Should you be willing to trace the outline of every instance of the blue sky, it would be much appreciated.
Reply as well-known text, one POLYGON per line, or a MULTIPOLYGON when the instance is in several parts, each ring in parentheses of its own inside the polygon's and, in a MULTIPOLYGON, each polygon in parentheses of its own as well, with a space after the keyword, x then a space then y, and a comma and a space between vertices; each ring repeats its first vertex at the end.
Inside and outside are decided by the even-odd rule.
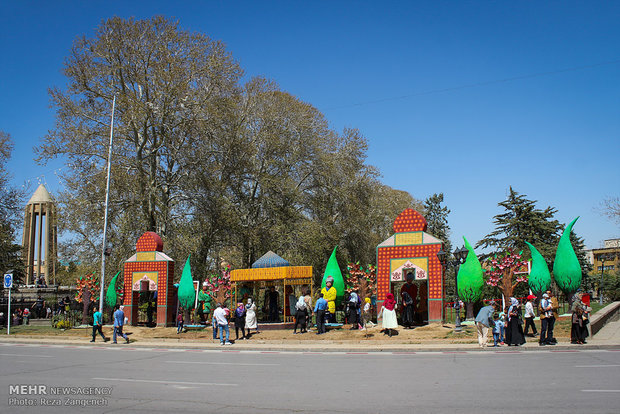
POLYGON ((32 193, 41 179, 52 193, 60 188, 56 173, 64 165, 59 161, 43 166, 34 163, 32 149, 54 124, 54 114, 49 107, 47 87, 64 85, 61 67, 76 35, 90 35, 102 20, 112 16, 147 18, 159 14, 177 18, 185 30, 198 31, 224 42, 249 76, 261 75, 275 80, 281 88, 322 110, 334 130, 356 127, 369 139, 368 162, 380 168, 385 183, 422 199, 438 191, 445 194, 453 240, 460 245, 465 235, 472 244, 493 230, 492 217, 502 211, 496 204, 505 199, 509 186, 537 201, 540 208, 550 205, 558 209, 557 217, 563 224, 580 215, 574 230, 586 240, 587 247, 599 247, 604 239, 620 237, 620 229, 596 210, 603 198, 620 194, 620 2, 590 2, 322 1, 205 1, 183 2, 147 1, 4 1, 0 7, 0 43, 4 60, 0 67, 0 129, 11 134, 16 146, 9 166, 16 185, 28 185, 32 193))

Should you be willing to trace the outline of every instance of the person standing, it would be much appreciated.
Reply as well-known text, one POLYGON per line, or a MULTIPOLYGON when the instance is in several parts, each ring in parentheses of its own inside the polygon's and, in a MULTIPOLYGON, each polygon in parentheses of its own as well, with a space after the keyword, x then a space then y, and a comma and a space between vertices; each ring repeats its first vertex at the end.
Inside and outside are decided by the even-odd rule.
POLYGON ((183 316, 184 311, 183 307, 179 307, 178 313, 176 321, 177 329, 177 334, 179 334, 183 331, 184 327, 184 314, 183 316))
POLYGON ((539 341, 539 346, 553 345, 553 342, 551 341, 553 329, 553 324, 554 320, 552 304, 548 293, 544 293, 541 301, 539 307, 540 311, 541 325, 541 331, 539 341))
POLYGON ((102 314, 103 313, 99 312, 98 308, 95 303, 93 317, 93 321, 92 338, 90 342, 95 342, 96 334, 99 333, 102 338, 104 342, 108 342, 104 335, 102 331, 102 314))
POLYGON ((393 330, 395 331, 398 326, 396 314, 395 310, 396 302, 392 293, 388 293, 381 309, 380 314, 382 318, 382 324, 383 330, 390 338, 393 334, 393 330))
POLYGON ((305 286, 304 289, 304 301, 306 305, 306 323, 307 331, 310 331, 311 321, 311 317, 313 313, 312 300, 312 298, 310 294, 311 292, 309 287, 305 286))
POLYGON ((239 338, 239 330, 241 330, 242 340, 246 340, 245 331, 245 326, 246 310, 242 302, 238 302, 235 311, 235 326, 236 340, 240 339, 239 338))
POLYGON ((400 291, 403 307, 402 318, 403 326, 406 328, 411 328, 415 324, 416 314, 416 303, 415 303, 418 293, 418 288, 416 284, 414 284, 414 274, 412 270, 406 274, 406 283, 402 286, 400 291))
POLYGON ((526 342, 523 333, 522 323, 521 316, 521 307, 519 302, 515 297, 510 297, 511 305, 508 311, 508 323, 506 339, 506 344, 509 346, 518 346, 522 345, 526 342))
POLYGON ((30 313, 29 309, 27 308, 26 307, 23 311, 22 315, 25 325, 29 325, 30 313))
POLYGON ((589 323, 588 312, 588 307, 582 301, 582 293, 576 293, 571 300, 573 300, 571 309, 572 313, 571 336, 571 344, 585 344, 587 336, 589 335, 587 325, 589 323))
POLYGON ((320 293, 314 309, 314 313, 316 314, 317 335, 324 334, 325 332, 325 318, 326 312, 328 308, 328 302, 324 298, 322 293, 320 293))
POLYGON ((496 347, 500 346, 501 342, 500 334, 503 326, 503 322, 499 320, 499 318, 498 314, 494 314, 494 323, 492 332, 493 332, 494 345, 492 346, 496 347))
POLYGON ((326 278, 326 285, 321 291, 323 298, 327 301, 328 305, 327 310, 325 315, 325 319, 330 322, 335 322, 336 300, 337 295, 337 291, 335 287, 333 287, 334 278, 331 275, 326 278))
POLYGON ((43 318, 43 310, 45 303, 45 302, 39 294, 36 300, 33 304, 33 317, 36 318, 43 318))
POLYGON ((113 344, 117 344, 117 335, 121 336, 125 339, 126 343, 130 343, 128 336, 123 332, 123 328, 125 320, 124 310, 124 306, 120 305, 114 313, 113 341, 112 342, 113 344))
POLYGON ((267 299, 266 301, 269 305, 269 313, 268 320, 271 322, 279 322, 279 294, 273 285, 272 285, 269 290, 267 294, 267 299))
POLYGON ((350 330, 359 329, 359 320, 358 316, 359 302, 358 296, 356 292, 351 292, 349 299, 349 322, 351 325, 350 330))
POLYGON ((297 334, 297 327, 300 326, 300 333, 306 333, 307 314, 308 314, 306 305, 305 296, 302 294, 296 302, 295 306, 296 312, 295 317, 295 321, 293 334, 297 334))
POLYGON ((527 295, 527 301, 525 307, 525 313, 524 317, 525 321, 524 335, 528 337, 529 328, 532 327, 532 333, 530 336, 534 337, 537 336, 537 329, 534 322, 535 315, 534 308, 532 301, 536 298, 534 295, 527 295))
POLYGON ((495 310, 495 304, 482 307, 475 319, 477 331, 479 347, 484 349, 487 345, 488 341, 488 335, 489 327, 494 326, 494 322, 493 317, 495 310))
POLYGON ((218 303, 216 308, 214 312, 214 317, 216 321, 218 327, 220 340, 221 345, 233 345, 229 340, 230 331, 227 317, 228 315, 227 309, 223 307, 221 303, 218 303))
POLYGON ((259 333, 258 329, 256 313, 256 305, 251 298, 247 298, 247 303, 245 307, 246 311, 245 322, 245 328, 247 328, 247 337, 249 337, 251 329, 255 329, 257 334, 259 333))
POLYGON ((547 293, 549 295, 549 299, 551 306, 552 315, 552 319, 549 323, 548 329, 549 343, 551 345, 556 345, 557 341, 554 335, 554 329, 555 323, 559 317, 558 311, 559 307, 559 303, 558 300, 552 292, 551 290, 548 290, 547 293))

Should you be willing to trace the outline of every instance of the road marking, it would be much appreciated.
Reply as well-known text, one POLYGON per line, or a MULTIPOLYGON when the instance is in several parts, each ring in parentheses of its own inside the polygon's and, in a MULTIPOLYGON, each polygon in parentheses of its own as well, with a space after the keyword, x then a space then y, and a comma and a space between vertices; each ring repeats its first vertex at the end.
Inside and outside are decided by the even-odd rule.
POLYGON ((581 368, 596 368, 613 367, 620 367, 620 365, 579 365, 574 367, 581 368))
POLYGON ((176 381, 154 380, 129 379, 124 378, 104 378, 96 377, 91 380, 107 381, 122 382, 136 382, 149 383, 170 384, 174 385, 175 384, 191 385, 218 386, 236 386, 239 384, 221 383, 210 383, 192 382, 176 381))
POLYGON ((620 390, 599 390, 596 389, 592 390, 580 390, 583 392, 603 393, 619 393, 620 391, 620 390))
POLYGON ((34 355, 19 354, 1 353, 0 356, 9 356, 28 357, 45 358, 49 358, 53 356, 48 355, 34 355))
POLYGON ((225 362, 216 362, 194 361, 177 361, 173 360, 171 361, 164 361, 167 363, 193 364, 219 365, 228 365, 251 366, 278 366, 281 364, 263 363, 247 363, 225 362))

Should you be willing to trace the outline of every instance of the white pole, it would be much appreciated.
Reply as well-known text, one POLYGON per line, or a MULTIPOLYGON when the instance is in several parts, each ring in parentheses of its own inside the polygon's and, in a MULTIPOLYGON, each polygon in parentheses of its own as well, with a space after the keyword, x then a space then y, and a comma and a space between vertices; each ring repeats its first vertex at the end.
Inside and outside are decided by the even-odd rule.
POLYGON ((7 325, 7 335, 10 335, 10 325, 12 317, 11 310, 11 288, 9 288, 8 299, 8 306, 7 325))
POLYGON ((101 274, 100 297, 99 312, 103 313, 104 290, 105 272, 105 265, 107 234, 108 207, 109 199, 109 193, 111 169, 111 163, 113 139, 114 109, 115 111, 115 95, 113 99, 110 129, 110 138, 108 159, 107 172, 107 180, 105 202, 104 222, 103 237, 102 255, 101 274))

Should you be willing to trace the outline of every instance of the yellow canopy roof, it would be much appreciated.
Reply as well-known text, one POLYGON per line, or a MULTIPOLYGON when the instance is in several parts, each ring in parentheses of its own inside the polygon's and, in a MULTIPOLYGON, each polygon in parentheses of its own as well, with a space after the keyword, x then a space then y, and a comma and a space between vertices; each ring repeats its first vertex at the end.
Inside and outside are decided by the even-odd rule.
POLYGON ((261 268, 245 269, 238 269, 231 271, 231 282, 260 281, 264 281, 288 279, 304 279, 312 277, 312 266, 288 266, 284 267, 261 268))

